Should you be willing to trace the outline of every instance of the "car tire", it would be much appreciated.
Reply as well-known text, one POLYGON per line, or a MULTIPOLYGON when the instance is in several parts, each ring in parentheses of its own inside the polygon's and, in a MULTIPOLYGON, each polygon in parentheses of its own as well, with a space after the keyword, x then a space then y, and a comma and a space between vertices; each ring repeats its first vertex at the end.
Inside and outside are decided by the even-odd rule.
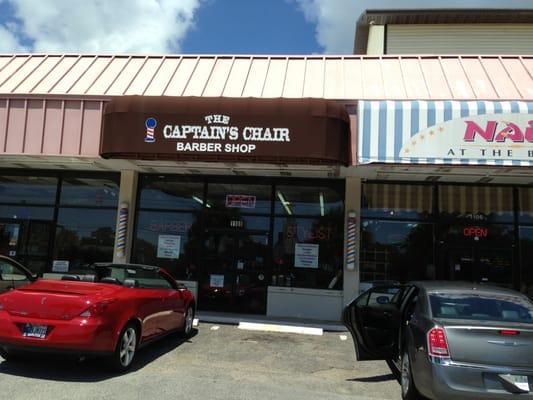
POLYGON ((185 337, 190 337, 192 334, 193 328, 194 314, 194 310, 192 306, 188 306, 186 313, 185 312, 184 323, 183 327, 181 330, 181 334, 185 337))
POLYGON ((20 356, 8 352, 3 349, 0 349, 0 357, 2 357, 3 358, 5 362, 11 362, 20 360, 20 356))
POLYGON ((391 360, 386 360, 386 362, 391 372, 391 373, 398 382, 399 384, 401 381, 401 373, 400 369, 399 364, 397 361, 391 360))
POLYGON ((122 330, 119 336, 113 355, 110 357, 109 362, 112 369, 118 372, 124 372, 131 368, 135 357, 139 340, 139 335, 138 330, 134 323, 128 323, 122 330))
POLYGON ((401 394, 403 400, 419 400, 424 399, 419 393, 415 386, 412 374, 411 362, 407 350, 405 350, 402 357, 401 362, 400 374, 401 394))

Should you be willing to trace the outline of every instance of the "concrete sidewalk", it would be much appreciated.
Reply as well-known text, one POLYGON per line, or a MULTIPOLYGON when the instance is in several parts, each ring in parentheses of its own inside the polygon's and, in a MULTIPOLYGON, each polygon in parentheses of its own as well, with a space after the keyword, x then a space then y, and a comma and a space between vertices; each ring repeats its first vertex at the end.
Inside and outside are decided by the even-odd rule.
POLYGON ((339 322, 293 318, 271 317, 263 315, 239 314, 218 312, 198 311, 196 317, 202 322, 237 325, 244 323, 260 324, 277 325, 308 328, 314 328, 321 329, 326 332, 347 332, 346 327, 339 322))

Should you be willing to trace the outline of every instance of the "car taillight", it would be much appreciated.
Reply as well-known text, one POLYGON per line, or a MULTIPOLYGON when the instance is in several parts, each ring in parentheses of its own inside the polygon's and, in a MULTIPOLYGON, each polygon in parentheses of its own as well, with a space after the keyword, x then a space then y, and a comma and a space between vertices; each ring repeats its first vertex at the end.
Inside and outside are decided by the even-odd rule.
POLYGON ((501 330, 499 331, 500 335, 505 336, 516 336, 520 334, 520 332, 516 330, 501 330))
POLYGON ((93 304, 87 309, 80 314, 81 317, 94 317, 102 315, 110 304, 114 302, 116 300, 107 300, 105 301, 104 301, 93 304))
POLYGON ((448 358, 450 357, 448 345, 445 332, 443 328, 432 328, 428 333, 428 352, 429 356, 443 358, 448 358))

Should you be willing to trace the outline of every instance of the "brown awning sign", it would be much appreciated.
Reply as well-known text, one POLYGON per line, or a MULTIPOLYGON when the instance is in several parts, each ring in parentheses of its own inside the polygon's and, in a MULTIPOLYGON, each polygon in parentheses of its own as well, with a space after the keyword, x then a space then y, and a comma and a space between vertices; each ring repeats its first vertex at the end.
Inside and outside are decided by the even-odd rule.
POLYGON ((335 102, 318 99, 286 99, 163 97, 124 96, 110 101, 105 109, 101 156, 105 158, 204 161, 223 161, 313 164, 347 164, 349 157, 349 117, 343 105, 335 102))

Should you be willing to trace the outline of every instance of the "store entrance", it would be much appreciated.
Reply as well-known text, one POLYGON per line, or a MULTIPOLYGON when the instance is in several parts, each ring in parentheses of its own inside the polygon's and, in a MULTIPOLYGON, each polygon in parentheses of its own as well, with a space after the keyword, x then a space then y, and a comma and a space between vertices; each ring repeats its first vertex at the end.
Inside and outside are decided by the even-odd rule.
POLYGON ((513 242, 512 227, 505 225, 472 226, 466 225, 448 226, 444 231, 439 250, 440 271, 441 277, 447 280, 458 280, 472 282, 482 282, 512 288, 513 284, 513 242))
POLYGON ((206 232, 204 242, 202 270, 199 281, 199 309, 206 310, 242 313, 264 314, 266 310, 267 286, 269 276, 267 276, 268 234, 263 231, 239 231, 223 229, 211 229, 206 232))
POLYGON ((52 224, 50 221, 30 220, 19 221, 10 219, 12 220, 0 220, 0 254, 8 256, 16 259, 27 267, 33 272, 37 274, 41 274, 45 271, 49 261, 49 251, 52 229, 52 224))

